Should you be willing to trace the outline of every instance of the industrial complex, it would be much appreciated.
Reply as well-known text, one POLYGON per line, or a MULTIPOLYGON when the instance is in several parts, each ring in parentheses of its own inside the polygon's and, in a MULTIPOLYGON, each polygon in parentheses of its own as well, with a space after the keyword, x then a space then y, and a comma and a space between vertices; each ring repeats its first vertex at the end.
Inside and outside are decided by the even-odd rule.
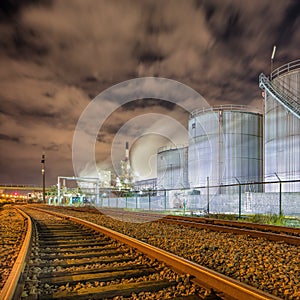
MULTIPOLYGON (((134 177, 134 172, 131 168, 129 156, 129 145, 126 141, 125 154, 125 159, 121 161, 121 174, 117 175, 109 174, 110 183, 98 182, 95 186, 85 183, 89 188, 89 197, 88 201, 104 206, 146 209, 170 209, 183 207, 192 210, 223 212, 233 212, 298 213, 294 208, 299 206, 297 195, 300 190, 300 59, 282 66, 272 72, 269 77, 263 74, 259 75, 259 86, 262 90, 263 102, 261 108, 256 108, 239 105, 225 105, 193 110, 189 117, 188 128, 188 145, 177 145, 161 147, 157 151, 157 178, 152 178, 140 180, 134 177), (282 198, 283 192, 285 200, 282 205, 282 198), (278 192, 280 198, 278 203, 278 192)), ((54 203, 63 203, 61 199, 54 203)), ((82 182, 80 191, 84 190, 82 182)), ((64 193, 60 192, 62 198, 64 193)))
MULTIPOLYGON (((157 184, 158 189, 163 188, 167 189, 196 188, 206 185, 209 178, 211 185, 228 185, 236 183, 248 183, 266 181, 290 181, 300 179, 300 59, 287 64, 273 71, 269 79, 262 73, 259 78, 259 86, 263 90, 264 106, 261 110, 243 106, 221 106, 197 110, 190 115, 189 124, 189 145, 185 147, 176 147, 158 149, 157 160, 158 171, 157 184)), ((300 182, 284 184, 284 192, 300 192, 300 182)), ((269 187, 256 186, 256 192, 264 190, 271 191, 269 187)))

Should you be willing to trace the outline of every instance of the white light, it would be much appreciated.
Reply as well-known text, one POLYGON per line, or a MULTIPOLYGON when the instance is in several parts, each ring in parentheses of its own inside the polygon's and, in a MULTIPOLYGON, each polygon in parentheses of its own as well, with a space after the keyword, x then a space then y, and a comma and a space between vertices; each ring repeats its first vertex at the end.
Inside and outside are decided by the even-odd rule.
POLYGON ((276 50, 276 46, 274 44, 271 58, 272 61, 274 59, 276 50))

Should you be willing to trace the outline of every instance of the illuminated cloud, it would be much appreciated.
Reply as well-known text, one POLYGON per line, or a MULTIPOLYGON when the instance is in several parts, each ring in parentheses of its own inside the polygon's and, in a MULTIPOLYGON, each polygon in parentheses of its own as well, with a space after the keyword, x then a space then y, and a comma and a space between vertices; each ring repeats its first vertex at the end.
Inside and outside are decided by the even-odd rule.
MULTIPOLYGON (((102 91, 122 81, 144 76, 159 76, 179 81, 195 89, 211 104, 226 103, 260 105, 261 93, 257 85, 259 72, 269 73, 270 67, 270 57, 273 45, 278 45, 274 67, 299 58, 300 34, 299 1, 290 0, 266 1, 214 0, 159 1, 141 0, 118 0, 114 1, 94 0, 53 1, 49 0, 29 1, 1 1, 0 6, 0 104, 0 126, 1 154, 0 167, 5 171, 1 172, 0 183, 40 183, 40 155, 46 151, 47 184, 55 183, 57 175, 72 175, 71 149, 73 132, 80 114, 89 102, 102 91)), ((140 114, 151 112, 171 114, 183 123, 187 123, 184 113, 171 106, 154 107, 150 102, 143 104, 137 102, 113 113, 110 119, 98 137, 96 156, 98 161, 109 167, 110 163, 107 159, 116 130, 132 118, 140 114)), ((110 109, 112 100, 102 102, 102 110, 110 109)))

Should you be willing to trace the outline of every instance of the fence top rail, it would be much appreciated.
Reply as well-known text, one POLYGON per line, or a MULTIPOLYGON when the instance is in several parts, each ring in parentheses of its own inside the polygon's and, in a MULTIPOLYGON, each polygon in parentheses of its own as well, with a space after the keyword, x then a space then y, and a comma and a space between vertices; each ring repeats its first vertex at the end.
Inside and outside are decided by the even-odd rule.
POLYGON ((261 181, 245 182, 235 183, 223 185, 207 185, 191 187, 173 188, 166 188, 166 189, 159 187, 161 188, 154 189, 134 190, 121 190, 110 188, 100 188, 100 190, 105 190, 109 189, 112 192, 116 191, 119 192, 125 192, 129 193, 138 194, 142 192, 144 195, 148 193, 158 192, 173 191, 181 191, 203 189, 210 187, 208 188, 217 188, 236 187, 240 186, 259 185, 276 184, 280 184, 293 183, 300 182, 300 179, 297 179, 293 180, 287 180, 267 181, 261 181))

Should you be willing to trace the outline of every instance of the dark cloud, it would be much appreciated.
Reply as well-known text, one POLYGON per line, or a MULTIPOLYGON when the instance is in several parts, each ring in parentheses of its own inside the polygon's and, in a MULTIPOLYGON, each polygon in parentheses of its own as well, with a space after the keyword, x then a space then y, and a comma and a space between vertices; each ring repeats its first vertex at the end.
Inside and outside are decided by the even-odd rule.
POLYGON ((29 5, 43 5, 48 6, 50 5, 52 1, 50 0, 24 0, 20 1, 16 0, 4 0, 0 2, 0 20, 3 22, 8 22, 13 20, 18 16, 22 9, 28 6, 29 5))
POLYGON ((153 51, 146 49, 144 50, 142 50, 137 53, 137 58, 139 62, 143 63, 147 63, 149 64, 161 61, 164 59, 164 55, 160 54, 159 52, 153 51))
POLYGON ((6 141, 10 141, 19 143, 20 142, 20 138, 16 137, 9 136, 5 134, 1 134, 0 132, 0 140, 6 141))
POLYGON ((138 100, 131 101, 121 106, 122 110, 126 111, 128 110, 145 109, 147 108, 149 112, 149 110, 154 107, 166 108, 168 110, 174 110, 177 105, 168 101, 157 99, 136 99, 138 100))
MULTIPOLYGON (((259 72, 270 72, 270 57, 273 45, 277 45, 274 68, 299 58, 300 34, 299 1, 289 0, 263 0, 242 1, 238 0, 169 0, 163 1, 139 0, 86 0, 58 1, 42 0, 0 1, 0 97, 1 165, 4 161, 7 175, 2 174, 0 181, 30 183, 39 182, 39 158, 41 153, 46 150, 51 169, 48 176, 49 183, 54 183, 57 175, 68 175, 72 173, 72 137, 78 118, 88 103, 102 91, 122 81, 145 76, 159 76, 179 81, 195 89, 211 104, 221 104, 226 103, 260 105, 261 95, 257 84, 259 72), (22 172, 15 166, 21 166, 22 172)), ((127 122, 140 114, 153 112, 171 116, 186 125, 188 115, 175 105, 164 101, 144 99, 130 102, 117 110, 107 119, 98 138, 97 158, 105 159, 110 152, 110 145, 116 132, 127 122)), ((111 105, 110 101, 103 101, 101 108, 105 111, 111 105)))
POLYGON ((298 27, 296 23, 300 21, 300 2, 298 1, 294 1, 285 9, 284 14, 280 23, 279 25, 278 23, 277 30, 274 32, 277 32, 277 39, 276 39, 283 48, 285 44, 286 45, 289 44, 292 40, 292 38, 296 32, 297 31, 299 31, 299 25, 298 27))
POLYGON ((43 147, 43 150, 46 151, 52 151, 56 152, 60 150, 61 148, 61 146, 59 144, 51 143, 48 145, 43 147))

